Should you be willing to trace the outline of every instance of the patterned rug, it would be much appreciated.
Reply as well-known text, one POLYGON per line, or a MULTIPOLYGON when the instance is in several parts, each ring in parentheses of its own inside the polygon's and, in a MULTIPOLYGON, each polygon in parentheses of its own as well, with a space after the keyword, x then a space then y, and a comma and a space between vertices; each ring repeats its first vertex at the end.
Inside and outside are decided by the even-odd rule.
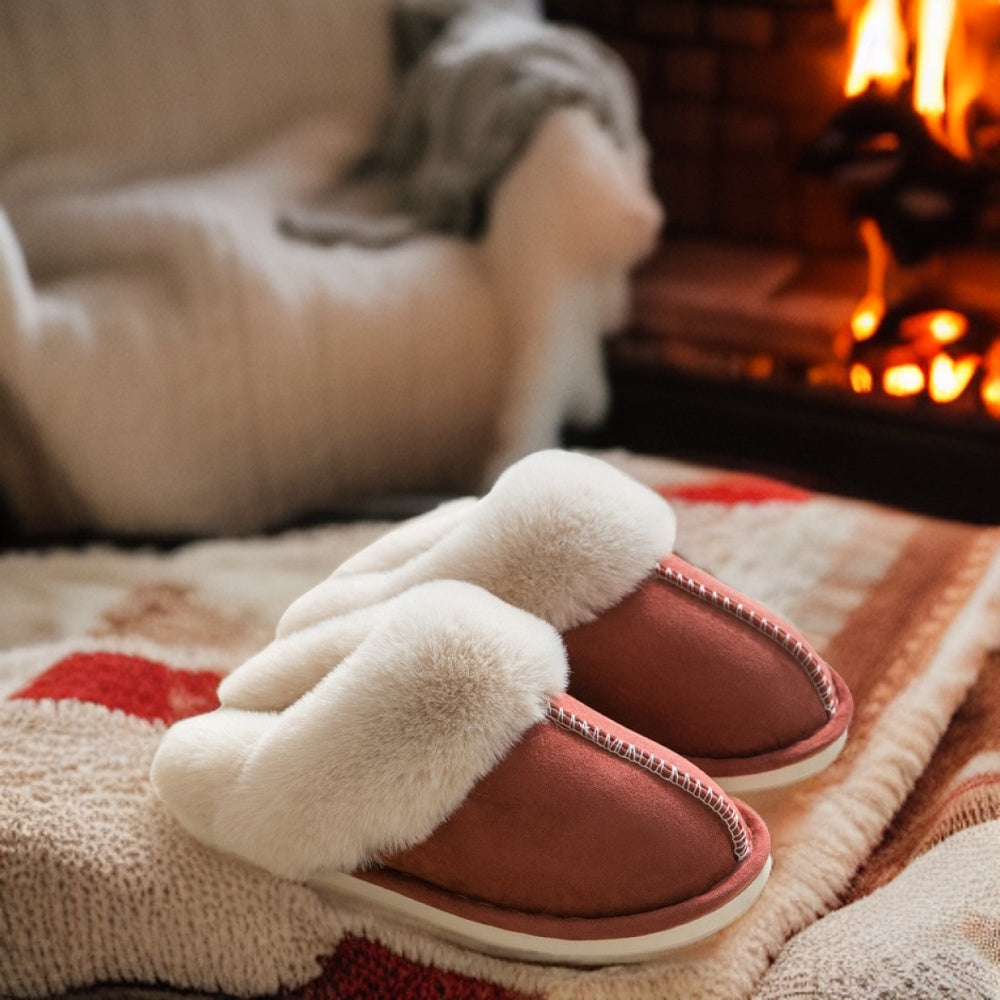
MULTIPOLYGON (((847 747, 832 769, 795 789, 750 800, 770 824, 775 870, 763 896, 743 919, 711 939, 654 963, 583 971, 490 959, 368 912, 324 905, 311 891, 205 849, 180 831, 149 791, 147 769, 166 725, 214 706, 217 680, 267 641, 284 607, 387 527, 373 522, 324 526, 268 538, 208 541, 165 552, 99 547, 0 555, 0 995, 16 997, 73 996, 115 997, 474 998, 491 1000, 876 996, 883 987, 858 949, 856 930, 881 928, 890 945, 892 915, 929 885, 946 880, 955 897, 939 937, 955 944, 942 960, 969 996, 989 996, 989 978, 997 974, 999 907, 973 892, 956 893, 971 865, 1000 861, 1000 840, 969 837, 1000 831, 1000 700, 996 651, 1000 646, 1000 530, 952 523, 797 489, 772 480, 622 453, 603 456, 663 493, 678 511, 678 552, 795 623, 851 685, 857 711, 847 747)), ((907 996, 938 995, 931 971, 907 996)))

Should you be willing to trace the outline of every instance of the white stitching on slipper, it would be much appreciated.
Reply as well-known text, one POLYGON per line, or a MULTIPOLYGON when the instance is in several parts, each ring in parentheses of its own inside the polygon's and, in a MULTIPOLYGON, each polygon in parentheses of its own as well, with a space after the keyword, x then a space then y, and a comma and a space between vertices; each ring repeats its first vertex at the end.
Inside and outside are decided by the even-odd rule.
POLYGON ((586 739, 598 747, 638 766, 696 798, 711 809, 725 824, 729 831, 736 860, 743 861, 751 852, 752 847, 749 834, 736 807, 727 799, 712 788, 676 766, 609 733, 566 710, 549 702, 546 715, 549 721, 586 739))
POLYGON ((768 619, 745 607, 742 602, 734 604, 728 596, 723 595, 675 569, 658 563, 654 570, 658 578, 720 609, 744 622, 781 647, 801 666, 813 685, 829 718, 833 717, 838 707, 839 700, 827 666, 816 654, 792 634, 768 619))

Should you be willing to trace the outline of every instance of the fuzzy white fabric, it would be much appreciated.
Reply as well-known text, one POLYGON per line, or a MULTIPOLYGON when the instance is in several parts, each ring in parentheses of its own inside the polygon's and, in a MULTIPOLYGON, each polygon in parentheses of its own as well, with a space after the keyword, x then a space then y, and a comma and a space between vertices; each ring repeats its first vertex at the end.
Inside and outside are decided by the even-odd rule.
POLYGON ((280 711, 288 707, 313 688, 363 641, 381 620, 394 618, 402 608, 404 613, 426 591, 427 583, 394 598, 341 615, 331 617, 292 633, 276 638, 221 680, 218 690, 221 706, 260 712, 280 711))
POLYGON ((368 556, 363 552, 292 604, 279 621, 278 635, 287 635, 323 619, 387 599, 419 583, 434 579, 461 579, 481 586, 508 602, 546 620, 561 632, 590 620, 631 592, 673 548, 676 526, 673 509, 662 497, 601 459, 558 449, 533 453, 510 467, 484 497, 472 505, 451 505, 447 510, 401 525, 368 556), (393 552, 403 559, 397 565, 386 568, 393 552))
POLYGON ((513 459, 554 443, 563 422, 596 420, 608 401, 599 345, 627 308, 627 272, 653 245, 662 213, 648 186, 642 149, 621 149, 590 113, 577 107, 549 115, 494 192, 489 229, 479 243, 425 235, 388 250, 311 246, 283 237, 274 222, 282 207, 320 192, 370 145, 390 95, 388 0, 284 0, 248 6, 236 0, 41 1, 0 10, 0 440, 0 487, 25 527, 83 526, 123 532, 242 532, 394 490, 477 492, 513 459))
MULTIPOLYGON (((411 591, 376 619, 367 635, 339 662, 345 648, 336 643, 322 663, 322 680, 284 712, 274 713, 225 708, 181 721, 167 732, 150 769, 154 789, 186 829, 201 842, 241 857, 280 876, 302 881, 323 870, 350 871, 427 838, 532 725, 544 718, 547 695, 565 689, 567 668, 563 645, 554 629, 468 584, 442 580, 411 591)), ((286 642, 273 654, 294 670, 299 650, 286 642)))
POLYGON ((391 529, 338 565, 333 575, 375 572, 392 569, 411 558, 425 551, 461 521, 469 510, 478 502, 475 496, 466 496, 442 502, 432 509, 408 519, 399 527, 391 529))

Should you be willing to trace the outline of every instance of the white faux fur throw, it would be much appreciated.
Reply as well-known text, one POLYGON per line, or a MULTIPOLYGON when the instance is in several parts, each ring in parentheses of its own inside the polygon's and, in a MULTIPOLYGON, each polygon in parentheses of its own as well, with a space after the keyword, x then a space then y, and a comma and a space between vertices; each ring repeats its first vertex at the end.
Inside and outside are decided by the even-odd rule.
POLYGON ((268 4, 190 0, 48 0, 0 8, 0 487, 25 527, 176 533, 248 531, 393 490, 476 492, 516 457, 555 443, 561 424, 598 420, 608 402, 600 339, 627 314, 627 272, 653 245, 662 213, 648 186, 642 149, 623 149, 586 109, 563 109, 547 117, 494 192, 489 229, 479 243, 426 235, 384 251, 348 246, 320 248, 283 237, 274 223, 281 208, 319 192, 370 144, 390 96, 388 0, 276 0, 268 4))

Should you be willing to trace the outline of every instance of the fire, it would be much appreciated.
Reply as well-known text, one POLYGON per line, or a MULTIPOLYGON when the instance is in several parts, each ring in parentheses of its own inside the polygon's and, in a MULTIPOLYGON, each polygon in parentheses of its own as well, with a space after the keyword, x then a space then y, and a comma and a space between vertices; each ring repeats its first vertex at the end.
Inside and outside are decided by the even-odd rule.
POLYGON ((864 93, 871 84, 879 84, 892 91, 908 77, 906 64, 907 36, 897 0, 869 0, 855 18, 853 29, 853 53, 844 86, 844 94, 849 98, 864 93))
POLYGON ((855 308, 850 319, 850 325, 852 333, 856 342, 862 342, 869 339, 876 333, 884 315, 884 302, 881 296, 866 295, 855 308))
POLYGON ((871 338, 877 331, 885 313, 885 300, 883 291, 885 287, 889 258, 888 248, 880 233, 877 224, 871 219, 862 219, 859 225, 859 233, 867 251, 868 262, 867 291, 854 310, 850 322, 851 331, 856 342, 861 342, 871 338))
POLYGON ((1000 373, 984 378, 981 388, 981 399, 988 413, 994 417, 1000 419, 1000 373))
POLYGON ((946 345, 959 341, 968 331, 968 319, 959 311, 948 309, 938 309, 913 314, 902 320, 899 327, 900 336, 909 341, 923 344, 946 345))
POLYGON ((912 362, 895 365, 886 369, 883 375, 883 389, 889 396, 904 397, 916 395, 923 391, 926 385, 926 379, 922 368, 917 364, 912 362))
POLYGON ((914 108, 927 118, 938 118, 944 115, 946 107, 945 84, 946 55, 952 33, 955 14, 955 0, 922 0, 919 6, 918 23, 918 45, 916 55, 916 69, 914 79, 914 108))
POLYGON ((937 403, 949 403, 959 398, 971 381, 979 366, 980 358, 975 354, 966 355, 956 360, 943 352, 936 355, 931 361, 928 380, 928 396, 937 403))
POLYGON ((873 378, 871 370, 865 365, 861 363, 855 363, 850 367, 849 374, 849 379, 852 389, 859 394, 863 394, 872 392, 873 386, 873 378))
POLYGON ((991 346, 983 360, 984 374, 980 389, 980 396, 985 409, 993 417, 1000 419, 1000 338, 991 346))
POLYGON ((975 96, 983 91, 987 74, 985 54, 979 49, 992 43, 987 39, 970 46, 971 24, 988 21, 993 25, 1000 19, 999 0, 867 0, 840 0, 851 13, 851 55, 843 89, 846 97, 858 96, 873 87, 887 94, 895 94, 912 75, 912 107, 923 117, 930 133, 961 157, 971 156, 969 139, 964 130, 966 113, 975 96), (912 40, 906 25, 912 27, 912 40))
POLYGON ((958 340, 965 334, 968 328, 968 321, 964 315, 952 310, 937 310, 928 318, 928 329, 934 340, 940 344, 948 344, 958 340))
MULTIPOLYGON (((966 112, 977 97, 992 91, 986 86, 988 50, 1000 36, 1000 0, 838 0, 843 11, 851 16, 851 51, 843 92, 849 98, 865 95, 892 109, 909 102, 922 120, 927 137, 956 162, 972 159, 973 141, 966 133, 966 112), (986 34, 972 27, 988 17, 992 26, 986 34)), ((1000 419, 1000 339, 983 355, 982 322, 953 308, 920 308, 929 296, 912 296, 914 311, 907 313, 900 292, 913 275, 901 276, 899 268, 919 261, 920 257, 903 258, 873 214, 860 220, 859 233, 868 255, 867 289, 850 316, 849 328, 856 347, 847 377, 855 393, 872 393, 877 384, 885 394, 899 398, 924 394, 936 403, 952 403, 974 386, 987 412, 1000 419)), ((891 169, 896 154, 903 155, 897 134, 891 129, 870 136, 862 132, 872 168, 891 169)), ((950 184, 942 198, 957 190, 965 178, 959 168, 950 184)))

